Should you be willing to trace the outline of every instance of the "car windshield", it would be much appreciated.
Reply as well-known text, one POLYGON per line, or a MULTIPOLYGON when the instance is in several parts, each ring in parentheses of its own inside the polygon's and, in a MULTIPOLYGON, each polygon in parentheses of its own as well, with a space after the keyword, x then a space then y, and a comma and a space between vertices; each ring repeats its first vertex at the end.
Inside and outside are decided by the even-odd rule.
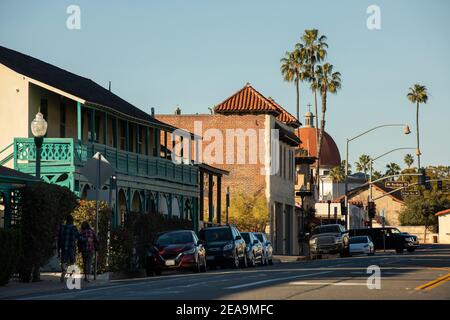
POLYGON ((368 238, 365 236, 360 236, 356 237, 352 237, 350 238, 350 242, 351 244, 368 243, 368 238))
POLYGON ((330 233, 341 233, 341 230, 339 226, 333 225, 335 226, 325 226, 317 227, 313 230, 312 234, 330 233))
POLYGON ((263 235, 258 233, 256 234, 254 234, 259 241, 263 243, 264 242, 263 235))
POLYGON ((394 228, 392 229, 390 229, 392 234, 401 234, 401 233, 398 229, 394 228))
POLYGON ((241 233, 242 238, 244 239, 247 244, 249 244, 251 242, 250 238, 250 234, 248 233, 241 233))
POLYGON ((228 228, 218 228, 216 229, 209 229, 204 230, 203 234, 205 242, 225 241, 231 241, 232 239, 232 234, 230 229, 228 228))
POLYGON ((160 235, 157 239, 156 242, 157 245, 162 245, 164 246, 176 244, 180 244, 193 243, 194 241, 193 237, 191 232, 171 232, 160 235))

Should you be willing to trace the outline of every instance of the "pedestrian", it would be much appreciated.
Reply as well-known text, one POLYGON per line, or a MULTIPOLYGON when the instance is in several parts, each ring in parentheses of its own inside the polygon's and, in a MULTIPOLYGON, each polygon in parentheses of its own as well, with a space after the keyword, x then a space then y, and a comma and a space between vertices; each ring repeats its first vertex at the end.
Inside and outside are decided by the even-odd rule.
POLYGON ((80 239, 79 241, 81 254, 82 254, 84 279, 86 282, 90 282, 88 277, 90 273, 91 275, 92 258, 94 254, 97 249, 97 236, 94 230, 92 229, 87 221, 83 221, 81 226, 80 239))
POLYGON ((74 220, 71 214, 66 217, 66 225, 61 225, 58 240, 58 256, 61 261, 61 282, 63 282, 67 271, 67 268, 75 263, 76 255, 76 243, 79 238, 79 233, 77 229, 73 223, 74 220))

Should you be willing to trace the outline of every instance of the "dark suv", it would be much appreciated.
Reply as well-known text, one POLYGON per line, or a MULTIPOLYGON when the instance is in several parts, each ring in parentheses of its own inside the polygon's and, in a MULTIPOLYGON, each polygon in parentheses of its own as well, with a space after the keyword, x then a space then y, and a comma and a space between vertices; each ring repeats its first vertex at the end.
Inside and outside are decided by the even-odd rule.
POLYGON ((371 238, 376 250, 390 249, 394 249, 398 253, 402 253, 405 248, 409 252, 413 252, 419 245, 419 243, 416 236, 405 233, 400 232, 397 228, 389 227, 383 228, 377 228, 357 229, 353 229, 349 230, 349 234, 351 237, 354 236, 366 235, 371 238))
POLYGON ((203 229, 199 231, 199 238, 204 242, 206 251, 206 257, 207 263, 210 268, 214 268, 216 266, 231 266, 235 268, 239 268, 239 266, 245 267, 247 266, 246 249, 246 244, 237 228, 233 226, 222 226, 218 227, 211 227, 203 229))

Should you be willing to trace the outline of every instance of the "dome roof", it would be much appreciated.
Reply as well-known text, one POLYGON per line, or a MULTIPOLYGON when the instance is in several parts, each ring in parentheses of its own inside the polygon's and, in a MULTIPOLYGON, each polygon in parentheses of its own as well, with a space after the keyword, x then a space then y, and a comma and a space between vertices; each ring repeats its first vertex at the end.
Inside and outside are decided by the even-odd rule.
MULTIPOLYGON (((322 144, 321 149, 321 153, 320 166, 326 166, 333 167, 341 165, 341 159, 338 147, 332 137, 328 133, 324 132, 322 144)), ((316 128, 312 127, 304 127, 295 131, 299 137, 301 141, 300 147, 308 151, 309 155, 313 157, 317 157, 317 145, 316 128)))

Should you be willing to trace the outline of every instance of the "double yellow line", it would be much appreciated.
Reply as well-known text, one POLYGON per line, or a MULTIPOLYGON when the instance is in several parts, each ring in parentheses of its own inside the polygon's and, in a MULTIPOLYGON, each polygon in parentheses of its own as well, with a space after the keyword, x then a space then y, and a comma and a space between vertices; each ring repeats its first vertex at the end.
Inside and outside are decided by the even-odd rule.
POLYGON ((433 289, 441 285, 450 280, 450 273, 447 274, 436 279, 426 283, 422 285, 415 288, 415 290, 421 290, 428 291, 433 289))

